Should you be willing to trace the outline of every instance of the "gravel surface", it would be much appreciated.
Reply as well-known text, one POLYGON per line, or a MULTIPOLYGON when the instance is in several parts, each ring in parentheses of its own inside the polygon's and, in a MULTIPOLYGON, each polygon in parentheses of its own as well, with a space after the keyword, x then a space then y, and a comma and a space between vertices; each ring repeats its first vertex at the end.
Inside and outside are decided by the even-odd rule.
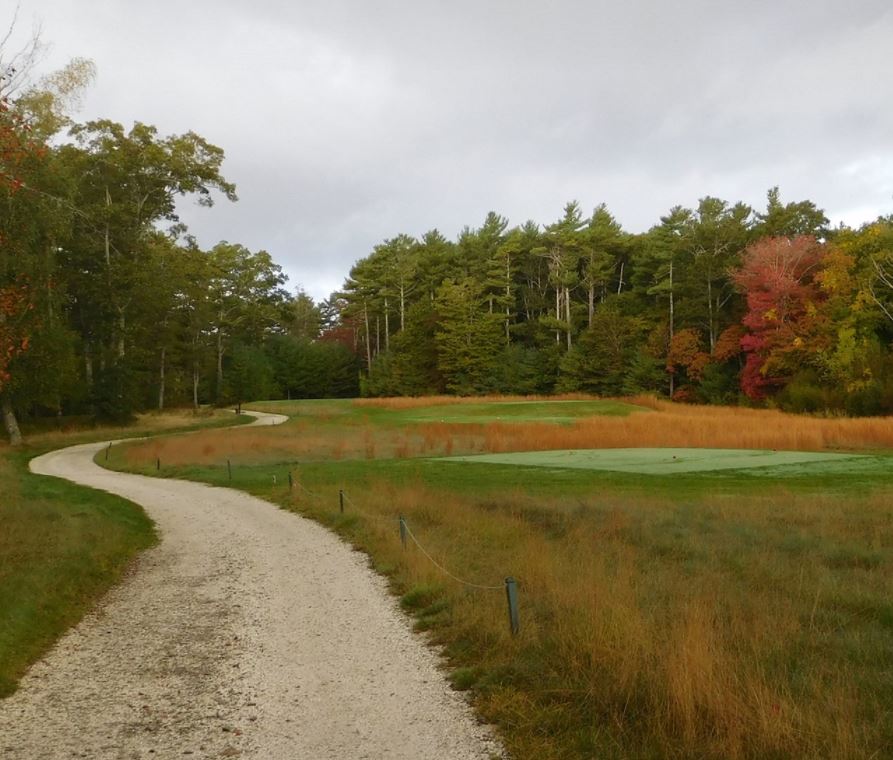
MULTIPOLYGON (((16 694, 0 702, 0 759, 11 758, 262 758, 271 760, 340 758, 447 758, 454 760, 500 757, 504 754, 488 727, 478 724, 462 695, 450 689, 438 667, 438 657, 412 629, 365 558, 321 526, 243 493, 194 483, 109 472, 91 462, 103 443, 75 446, 34 459, 31 470, 112 492, 141 504, 160 529, 161 543, 139 557, 130 575, 28 672, 16 694)), ((281 416, 259 414, 258 424, 275 424, 281 416)))

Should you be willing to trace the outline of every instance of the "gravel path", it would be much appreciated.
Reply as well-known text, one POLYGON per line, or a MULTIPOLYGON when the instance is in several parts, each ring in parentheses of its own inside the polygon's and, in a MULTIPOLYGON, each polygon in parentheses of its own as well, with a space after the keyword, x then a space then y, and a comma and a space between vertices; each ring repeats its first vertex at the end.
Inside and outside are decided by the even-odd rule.
MULTIPOLYGON (((158 526, 163 540, 139 558, 131 574, 25 676, 17 693, 0 703, 0 759, 230 757, 272 760, 339 758, 445 758, 459 760, 503 756, 489 729, 477 723, 461 694, 451 691, 438 668, 438 657, 416 636, 366 559, 319 525, 240 492, 200 484, 109 472, 91 463, 102 443, 71 447, 32 460, 32 470, 115 493, 142 505, 158 526)), ((278 415, 258 415, 257 424, 276 424, 278 415)))

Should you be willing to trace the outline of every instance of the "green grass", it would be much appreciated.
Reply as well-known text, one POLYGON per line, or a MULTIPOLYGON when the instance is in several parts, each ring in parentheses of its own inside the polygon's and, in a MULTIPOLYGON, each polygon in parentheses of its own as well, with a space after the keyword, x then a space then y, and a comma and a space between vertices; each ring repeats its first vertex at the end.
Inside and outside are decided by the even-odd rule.
POLYGON ((152 545, 156 539, 152 523, 138 506, 119 498, 53 478, 34 476, 27 471, 27 462, 36 451, 24 450, 0 458, 0 476, 4 492, 0 507, 0 611, 0 697, 12 693, 20 676, 64 631, 81 619, 99 596, 118 580, 136 553, 152 545))
POLYGON ((403 410, 386 415, 394 422, 462 422, 471 423, 494 422, 550 422, 565 424, 589 416, 625 416, 632 413, 647 411, 640 407, 626 403, 610 400, 554 401, 469 403, 465 404, 432 406, 403 410))
MULTIPOLYGON (((356 458, 295 460, 286 453, 252 465, 235 458, 231 482, 225 464, 170 466, 163 474, 242 488, 327 524, 369 555, 420 627, 446 648, 455 687, 470 692, 481 715, 499 726, 514 757, 522 758, 769 758, 893 756, 893 488, 893 458, 886 451, 863 455, 676 451, 689 466, 727 457, 732 469, 677 468, 667 450, 623 454, 627 466, 661 466, 654 472, 557 466, 569 458, 612 457, 610 452, 503 454, 465 461, 457 457, 377 459, 357 448, 356 458), (460 586, 433 566, 412 544, 404 551, 398 537, 396 516, 402 513, 427 551, 452 572, 474 583, 498 586, 507 574, 519 581, 522 629, 518 638, 508 635, 504 593, 460 586), (339 512, 339 488, 348 495, 345 515, 339 512), (288 488, 288 472, 309 491, 288 488), (517 466, 518 456, 536 461, 541 466, 517 466)), ((406 423, 406 410, 366 409, 333 402, 296 403, 306 426, 293 425, 293 436, 324 428, 333 437, 368 436, 371 423, 385 440, 406 423)), ((290 430, 269 431, 272 453, 290 430)), ((123 467, 126 448, 112 451, 112 466, 123 467)), ((152 475, 149 460, 130 465, 152 475)), ((252 430, 251 457, 262 442, 252 430)))
POLYGON ((77 430, 68 434, 55 432, 33 437, 34 443, 19 450, 0 448, 0 527, 0 698, 11 694, 28 666, 41 656, 68 628, 77 623, 103 593, 119 581, 134 556, 158 540, 151 522, 140 507, 120 498, 54 478, 32 475, 28 470, 28 460, 51 449, 88 441, 149 434, 167 426, 168 430, 188 431, 202 427, 241 424, 251 418, 203 416, 193 423, 188 414, 176 417, 155 415, 136 427, 77 430))

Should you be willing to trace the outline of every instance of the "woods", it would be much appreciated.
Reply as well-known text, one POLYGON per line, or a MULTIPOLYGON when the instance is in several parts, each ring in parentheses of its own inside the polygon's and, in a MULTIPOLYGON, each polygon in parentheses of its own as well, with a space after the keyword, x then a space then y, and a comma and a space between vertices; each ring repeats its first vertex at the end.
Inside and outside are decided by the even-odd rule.
MULTIPOLYGON (((435 229, 416 237, 400 232, 354 263, 342 289, 320 304, 300 288, 289 293, 284 272, 269 253, 226 240, 203 251, 177 216, 183 199, 204 206, 237 201, 236 188, 223 174, 224 151, 193 132, 165 135, 138 121, 129 128, 105 118, 76 124, 69 115, 95 74, 91 62, 77 58, 63 70, 35 82, 27 73, 0 63, 0 363, 0 403, 9 440, 19 442, 21 416, 90 415, 98 419, 127 420, 135 411, 176 405, 227 404, 255 398, 381 395, 588 392, 604 395, 655 393, 680 401, 774 405, 793 411, 873 414, 893 412, 893 215, 854 228, 830 226, 824 212, 809 200, 784 202, 777 187, 769 190, 764 209, 705 195, 694 208, 673 207, 644 233, 629 232, 602 203, 589 214, 573 200, 555 220, 514 225, 494 211, 450 240, 435 229)), ((17 61, 33 61, 36 39, 17 61)))
POLYGON ((453 243, 434 230, 415 240, 404 233, 384 242, 353 267, 339 300, 342 323, 353 331, 355 347, 365 363, 364 390, 371 395, 590 392, 607 395, 653 392, 681 401, 777 405, 793 411, 841 411, 855 415, 893 412, 893 381, 891 377, 893 216, 880 218, 857 229, 831 227, 823 211, 810 201, 782 202, 778 188, 771 188, 763 210, 705 195, 694 209, 674 207, 645 233, 627 233, 603 203, 587 218, 577 201, 568 203, 557 221, 510 228, 507 219, 490 212, 479 228, 466 227, 453 243))
MULTIPOLYGON (((287 279, 267 251, 252 251, 240 244, 223 242, 202 251, 177 216, 177 204, 182 197, 206 206, 237 199, 234 186, 222 176, 223 150, 193 132, 164 136, 153 126, 137 122, 129 129, 108 119, 75 124, 68 115, 69 108, 93 77, 92 63, 76 59, 64 70, 36 82, 0 57, 0 292, 0 400, 6 430, 13 444, 22 441, 18 421, 23 415, 90 415, 98 419, 124 421, 140 410, 177 405, 221 404, 274 395, 326 396, 356 393, 357 372, 352 353, 340 344, 317 342, 322 326, 319 309, 300 291, 294 295, 283 289, 287 279)), ((32 61, 38 39, 13 61, 32 61)))

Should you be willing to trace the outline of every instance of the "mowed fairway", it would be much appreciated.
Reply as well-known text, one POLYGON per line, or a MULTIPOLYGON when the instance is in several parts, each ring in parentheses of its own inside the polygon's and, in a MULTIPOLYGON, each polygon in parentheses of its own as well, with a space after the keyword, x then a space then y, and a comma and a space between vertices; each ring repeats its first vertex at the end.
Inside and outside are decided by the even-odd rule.
POLYGON ((857 758, 893 756, 893 424, 890 419, 829 419, 791 416, 771 411, 678 406, 652 400, 396 399, 390 400, 269 402, 252 407, 292 415, 284 426, 232 433, 210 432, 113 448, 109 465, 155 475, 184 477, 241 488, 321 521, 366 552, 422 628, 445 647, 455 686, 470 691, 480 715, 499 726, 515 758, 857 758), (503 579, 511 574, 519 583, 521 630, 514 638, 508 630, 503 579), (401 514, 426 553, 410 541, 404 550, 396 527, 401 514), (476 586, 461 585, 431 562, 431 557, 452 574, 476 586))

